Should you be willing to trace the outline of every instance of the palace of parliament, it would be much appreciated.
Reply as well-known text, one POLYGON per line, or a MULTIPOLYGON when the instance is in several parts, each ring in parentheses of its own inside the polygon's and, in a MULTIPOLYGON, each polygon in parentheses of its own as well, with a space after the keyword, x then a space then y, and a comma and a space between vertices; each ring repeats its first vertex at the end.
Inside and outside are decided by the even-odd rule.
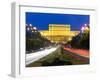
POLYGON ((38 31, 42 34, 41 35, 45 37, 52 42, 56 42, 56 43, 60 42, 64 42, 72 40, 72 37, 80 33, 80 31, 71 31, 71 29, 70 25, 64 24, 49 24, 48 26, 48 30, 40 30, 38 31))

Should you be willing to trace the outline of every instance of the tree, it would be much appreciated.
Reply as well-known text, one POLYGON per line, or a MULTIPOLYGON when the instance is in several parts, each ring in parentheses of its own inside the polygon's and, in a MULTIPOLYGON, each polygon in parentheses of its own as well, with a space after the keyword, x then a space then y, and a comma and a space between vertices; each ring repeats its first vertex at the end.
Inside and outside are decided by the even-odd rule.
POLYGON ((79 35, 74 36, 70 42, 71 46, 74 48, 89 49, 89 38, 90 34, 89 30, 87 31, 88 30, 85 31, 82 33, 77 34, 79 35))
POLYGON ((43 37, 38 30, 34 30, 31 26, 31 30, 30 27, 27 26, 28 29, 26 29, 26 51, 32 51, 39 50, 39 49, 44 47, 48 45, 50 42, 48 39, 43 37))

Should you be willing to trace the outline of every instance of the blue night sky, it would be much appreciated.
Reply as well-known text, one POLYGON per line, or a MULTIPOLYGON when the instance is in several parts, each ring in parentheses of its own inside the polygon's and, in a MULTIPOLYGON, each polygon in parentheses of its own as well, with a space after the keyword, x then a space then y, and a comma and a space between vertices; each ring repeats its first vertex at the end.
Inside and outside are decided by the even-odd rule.
POLYGON ((56 13, 58 14, 54 13, 40 13, 26 12, 26 24, 31 24, 36 27, 39 29, 37 30, 47 30, 48 29, 48 25, 51 24, 70 24, 71 26, 71 30, 80 30, 82 25, 87 24, 89 24, 89 15, 83 15, 69 14, 60 14, 56 13))

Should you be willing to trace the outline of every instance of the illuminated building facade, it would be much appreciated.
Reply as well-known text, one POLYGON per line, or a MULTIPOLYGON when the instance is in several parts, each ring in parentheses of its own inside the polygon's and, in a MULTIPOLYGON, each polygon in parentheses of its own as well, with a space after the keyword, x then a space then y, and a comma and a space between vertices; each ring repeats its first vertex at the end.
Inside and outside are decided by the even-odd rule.
POLYGON ((71 40, 73 36, 77 35, 80 31, 71 31, 70 25, 60 24, 49 24, 49 29, 47 30, 40 30, 40 32, 42 35, 43 36, 47 38, 49 40, 53 42, 57 42, 55 43, 61 42, 65 42, 71 40))

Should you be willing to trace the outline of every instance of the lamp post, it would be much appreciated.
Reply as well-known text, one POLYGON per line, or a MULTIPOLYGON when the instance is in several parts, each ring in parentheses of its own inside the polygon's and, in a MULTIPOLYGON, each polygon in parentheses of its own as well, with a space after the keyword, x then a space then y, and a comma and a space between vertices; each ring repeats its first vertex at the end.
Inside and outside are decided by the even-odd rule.
POLYGON ((85 27, 83 25, 81 28, 81 32, 83 33, 85 29, 85 27))
POLYGON ((89 31, 89 29, 88 24, 83 24, 85 25, 81 27, 81 31, 83 34, 84 30, 85 32, 89 31))

